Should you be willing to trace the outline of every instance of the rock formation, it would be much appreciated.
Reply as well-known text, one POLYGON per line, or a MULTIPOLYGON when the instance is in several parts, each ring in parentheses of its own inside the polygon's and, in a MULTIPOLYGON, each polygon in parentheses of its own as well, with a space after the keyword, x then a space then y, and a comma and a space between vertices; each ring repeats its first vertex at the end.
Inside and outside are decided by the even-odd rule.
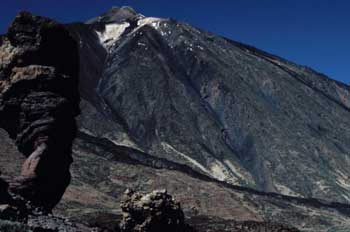
POLYGON ((172 196, 168 194, 165 190, 157 191, 144 195, 128 189, 125 194, 126 198, 121 207, 123 211, 123 218, 121 224, 121 232, 157 232, 161 231, 178 232, 189 232, 194 230, 185 224, 184 214, 179 203, 174 200, 172 196))
MULTIPOLYGON (((27 158, 18 177, 10 179, 10 192, 23 198, 34 206, 42 207, 45 211, 50 211, 58 203, 70 181, 70 175, 69 168, 72 161, 71 152, 72 142, 76 133, 75 117, 79 112, 78 73, 79 65, 78 48, 75 41, 63 26, 49 19, 32 15, 25 12, 18 14, 5 36, 0 39, 0 127, 5 129, 20 151, 27 158)), ((6 190, 6 182, 0 184, 0 191, 6 190)))

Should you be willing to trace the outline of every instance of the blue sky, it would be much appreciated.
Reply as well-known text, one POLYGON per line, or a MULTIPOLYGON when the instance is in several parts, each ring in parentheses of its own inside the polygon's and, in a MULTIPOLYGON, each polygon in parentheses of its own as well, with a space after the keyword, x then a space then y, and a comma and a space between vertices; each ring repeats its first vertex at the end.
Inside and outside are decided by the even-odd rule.
POLYGON ((277 55, 281 56, 302 65, 306 65, 335 79, 350 84, 350 1, 344 0, 285 0, 281 1, 273 0, 181 0, 174 1, 158 0, 0 0, 0 34, 4 33, 8 25, 19 10, 27 10, 37 14, 53 18, 61 22, 84 21, 103 12, 113 6, 130 5, 139 12, 147 16, 172 17, 237 41, 243 42, 277 55))

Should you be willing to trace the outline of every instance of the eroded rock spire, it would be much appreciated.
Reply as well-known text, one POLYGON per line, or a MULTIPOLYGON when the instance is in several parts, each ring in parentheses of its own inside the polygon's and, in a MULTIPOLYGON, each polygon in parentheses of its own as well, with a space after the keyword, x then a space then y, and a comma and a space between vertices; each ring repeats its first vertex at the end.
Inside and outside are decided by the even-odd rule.
POLYGON ((69 168, 72 161, 71 152, 72 143, 76 133, 76 125, 75 118, 79 113, 79 98, 78 85, 79 65, 78 46, 67 30, 61 25, 49 19, 32 15, 29 13, 23 12, 18 14, 5 36, 0 39, 0 127, 6 130, 9 135, 15 142, 19 150, 27 159, 23 165, 21 174, 17 177, 10 180, 9 187, 10 192, 18 195, 29 201, 34 205, 41 207, 49 211, 58 203, 70 181, 70 175, 69 168))

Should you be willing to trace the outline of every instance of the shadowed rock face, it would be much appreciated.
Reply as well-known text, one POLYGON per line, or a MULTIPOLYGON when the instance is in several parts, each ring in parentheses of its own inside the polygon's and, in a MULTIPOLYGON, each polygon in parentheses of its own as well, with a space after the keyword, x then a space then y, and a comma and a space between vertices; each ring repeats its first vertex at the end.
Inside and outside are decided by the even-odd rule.
POLYGON ((79 115, 79 103, 78 80, 79 60, 76 42, 62 25, 46 18, 33 16, 28 13, 20 13, 15 19, 5 36, 1 38, 0 49, 0 127, 6 130, 10 137, 15 143, 21 153, 27 158, 22 167, 21 174, 14 179, 10 179, 10 191, 23 197, 34 205, 42 207, 49 211, 58 203, 70 181, 70 175, 69 168, 72 161, 71 148, 76 132, 75 116, 79 115))
POLYGON ((1 179, 0 180, 0 204, 8 203, 11 199, 11 197, 7 191, 8 187, 8 183, 7 183, 1 179))

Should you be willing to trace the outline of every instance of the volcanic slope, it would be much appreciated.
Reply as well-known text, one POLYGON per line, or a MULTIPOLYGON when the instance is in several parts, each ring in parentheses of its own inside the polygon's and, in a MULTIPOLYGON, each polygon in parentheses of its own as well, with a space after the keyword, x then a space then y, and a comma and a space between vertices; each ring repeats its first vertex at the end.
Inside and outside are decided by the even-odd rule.
POLYGON ((82 63, 81 90, 86 114, 81 119, 80 130, 99 138, 104 138, 113 143, 147 153, 150 158, 156 157, 189 167, 196 171, 216 179, 237 185, 247 186, 258 190, 296 196, 331 199, 346 203, 350 200, 349 166, 350 136, 350 92, 348 86, 330 79, 306 67, 300 66, 253 48, 209 33, 171 19, 147 18, 126 7, 112 9, 98 18, 88 21, 87 25, 72 25, 79 34, 82 48, 82 63), (95 119, 90 114, 94 107, 105 120, 95 119))

